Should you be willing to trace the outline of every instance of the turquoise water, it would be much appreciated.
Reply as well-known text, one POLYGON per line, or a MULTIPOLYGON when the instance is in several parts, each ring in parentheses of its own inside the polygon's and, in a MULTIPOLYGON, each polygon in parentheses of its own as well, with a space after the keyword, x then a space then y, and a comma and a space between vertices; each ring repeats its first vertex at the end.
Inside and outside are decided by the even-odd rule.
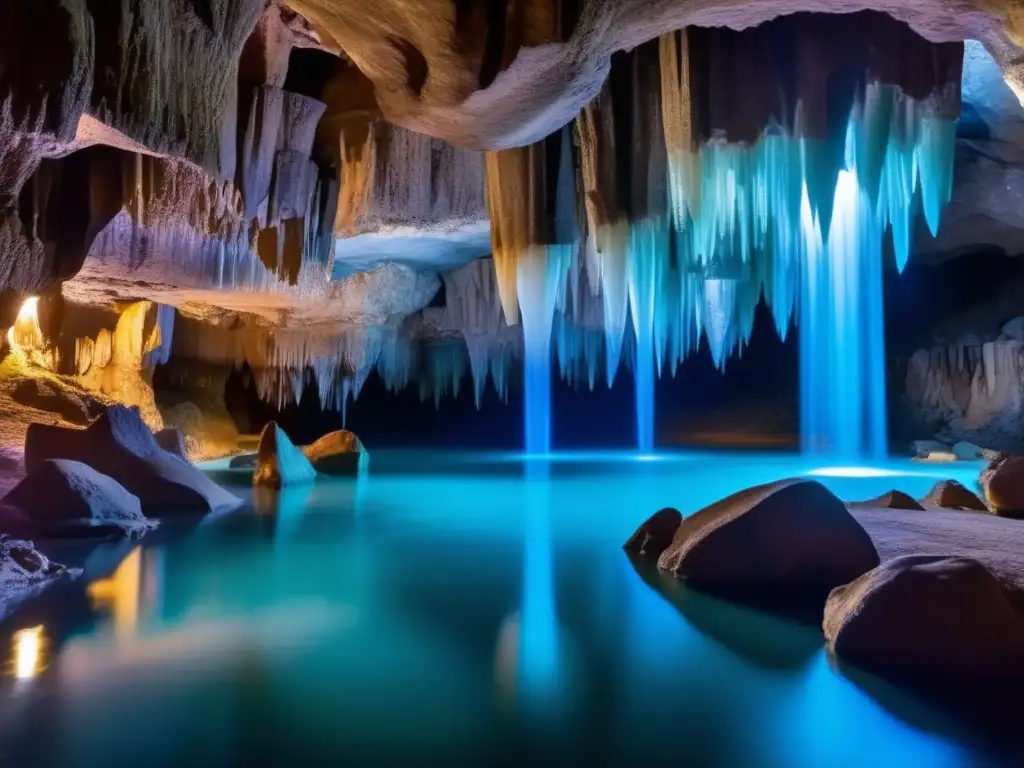
MULTIPOLYGON (((11 658, 0 691, 0 764, 21 766, 419 764, 484 765, 617 765, 669 760, 678 765, 799 766, 978 765, 982 760, 952 723, 918 703, 876 684, 868 692, 830 667, 818 631, 676 587, 668 599, 646 583, 619 549, 641 520, 666 504, 688 512, 746 485, 820 469, 799 458, 772 455, 576 456, 542 464, 509 455, 378 454, 368 478, 326 481, 265 499, 240 486, 253 505, 230 516, 151 539, 130 553, 111 577, 19 613, 3 627, 11 658)), ((918 495, 952 471, 905 463, 887 465, 869 477, 849 467, 818 476, 845 499, 866 498, 896 487, 918 495)), ((969 483, 977 468, 958 470, 969 483)))

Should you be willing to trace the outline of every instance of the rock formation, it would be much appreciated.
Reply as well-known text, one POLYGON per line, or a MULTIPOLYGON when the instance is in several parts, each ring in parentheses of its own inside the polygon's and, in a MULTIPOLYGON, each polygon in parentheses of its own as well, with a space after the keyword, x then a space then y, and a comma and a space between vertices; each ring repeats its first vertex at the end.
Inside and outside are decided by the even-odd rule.
POLYGON ((361 474, 367 470, 369 463, 369 455, 359 438, 351 432, 344 430, 339 430, 324 435, 313 443, 302 447, 301 452, 319 474, 343 476, 361 474))
POLYGON ((143 516, 139 499, 114 480, 77 461, 53 459, 41 462, 9 493, 0 500, 0 528, 15 535, 54 538, 74 536, 104 536, 113 533, 128 536, 138 536, 156 526, 156 522, 148 520, 143 516))
POLYGON ((956 557, 912 556, 891 560, 848 585, 837 588, 828 598, 823 625, 828 650, 840 659, 873 672, 900 679, 956 680, 1009 679, 1024 677, 1024 620, 1005 586, 977 561, 956 557))
POLYGON ((697 587, 715 590, 743 590, 755 593, 784 589, 812 592, 831 589, 853 580, 878 565, 879 559, 871 540, 840 500, 817 482, 805 480, 785 480, 748 489, 732 495, 683 519, 670 545, 659 556, 658 566, 697 587))
POLYGON ((253 484, 278 489, 288 485, 293 485, 311 482, 316 478, 317 472, 302 451, 293 444, 281 428, 274 422, 269 422, 264 428, 261 434, 257 454, 257 461, 253 475, 253 484))

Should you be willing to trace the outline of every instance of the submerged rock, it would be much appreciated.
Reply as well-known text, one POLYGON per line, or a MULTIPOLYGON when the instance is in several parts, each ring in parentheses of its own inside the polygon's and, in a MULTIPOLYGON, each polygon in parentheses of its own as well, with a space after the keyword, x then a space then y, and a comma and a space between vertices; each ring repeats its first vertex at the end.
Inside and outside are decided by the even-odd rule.
POLYGON ((674 536, 682 521, 682 514, 674 508, 663 508, 642 524, 623 546, 627 553, 649 557, 658 557, 672 543, 674 536))
POLYGON ((345 430, 337 430, 321 437, 313 443, 302 448, 302 453, 313 466, 317 472, 329 475, 357 475, 367 470, 369 462, 369 456, 359 438, 352 432, 345 430))
POLYGON ((157 443, 162 449, 173 455, 177 456, 183 460, 188 462, 185 440, 181 432, 175 428, 165 428, 155 433, 154 436, 157 443))
POLYGON ((898 490, 894 489, 880 496, 861 503, 865 506, 881 508, 922 511, 925 509, 917 500, 905 493, 898 490))
POLYGON ((63 576, 77 573, 51 561, 34 547, 32 542, 0 535, 0 618, 4 617, 18 602, 37 593, 63 576))
POLYGON ((1024 456, 1017 456, 1001 454, 991 462, 981 474, 980 483, 989 506, 999 516, 1018 518, 1024 517, 1024 456))
POLYGON ((85 430, 69 429, 39 424, 31 424, 26 434, 25 455, 26 468, 30 473, 46 459, 67 459, 81 462, 114 479, 140 500, 144 514, 151 516, 175 513, 206 514, 240 505, 240 500, 221 488, 193 466, 161 448, 141 417, 138 409, 116 405, 110 407, 85 430))
POLYGON ((253 477, 253 483, 273 488, 314 481, 317 472, 301 450, 295 446, 276 422, 271 421, 266 424, 261 434, 257 454, 258 458, 253 477))
POLYGON ((1003 584, 978 561, 958 557, 914 555, 894 559, 831 593, 826 604, 823 626, 828 650, 840 659, 877 673, 894 677, 971 679, 1024 677, 1024 621, 1003 584))
POLYGON ((879 557, 870 538, 839 499, 817 481, 792 479, 754 487, 729 496, 683 520, 671 544, 659 557, 659 566, 696 586, 715 589, 766 590, 786 589, 827 590, 849 582, 879 564, 879 557))
POLYGON ((975 512, 990 513, 991 511, 983 501, 975 494, 955 480, 944 480, 936 483, 925 497, 921 498, 921 503, 928 506, 934 506, 946 509, 975 512))
POLYGON ((6 532, 22 536, 39 536, 54 537, 118 533, 128 536, 140 535, 157 525, 144 517, 139 499, 113 479, 80 462, 68 460, 52 459, 41 462, 0 501, 0 523, 6 532))
POLYGON ((965 461, 979 461, 990 457, 989 452, 972 443, 965 441, 960 441, 953 445, 952 452, 958 460, 965 461))
POLYGON ((255 469, 258 463, 258 454, 254 453, 245 453, 230 458, 229 465, 229 469, 255 469))

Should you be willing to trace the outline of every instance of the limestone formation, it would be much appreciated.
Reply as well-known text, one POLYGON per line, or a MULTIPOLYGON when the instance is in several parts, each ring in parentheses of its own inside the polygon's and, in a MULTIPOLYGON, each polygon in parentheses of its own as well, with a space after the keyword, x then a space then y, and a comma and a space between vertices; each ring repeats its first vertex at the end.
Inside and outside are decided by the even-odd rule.
POLYGON ((756 592, 786 589, 814 592, 831 589, 853 580, 879 564, 879 557, 869 537, 839 499, 818 482, 806 480, 786 480, 750 488, 729 496, 685 518, 676 532, 672 543, 660 556, 658 566, 699 588, 737 590, 756 592))
POLYGON ((628 539, 623 548, 627 553, 656 559, 672 542, 682 520, 682 516, 679 511, 672 508, 664 508, 656 513, 641 525, 633 535, 628 539))
POLYGON ((827 603, 823 625, 828 651, 843 661, 888 677, 900 679, 953 680, 1002 680, 1024 678, 1024 618, 1004 585, 977 561, 965 558, 922 555, 897 558, 832 591, 827 603))
POLYGON ((158 445, 164 450, 180 458, 185 461, 188 461, 187 450, 184 436, 178 429, 172 428, 165 428, 155 432, 154 437, 158 445))
POLYGON ((34 424, 28 428, 25 445, 25 466, 29 473, 47 459, 67 459, 83 463, 115 480, 140 499, 146 517, 156 517, 179 514, 206 514, 236 507, 241 502, 207 478, 202 472, 162 449, 142 419, 139 410, 118 405, 110 407, 84 431, 34 424))
POLYGON ((40 463, 0 501, 0 526, 4 531, 18 536, 54 538, 73 536, 103 536, 112 534, 138 536, 156 526, 156 522, 148 520, 143 516, 139 499, 114 480, 77 461, 50 459, 40 463))
POLYGON ((317 473, 337 476, 358 475, 367 471, 369 464, 369 455, 359 438, 353 433, 346 430, 337 430, 321 437, 313 443, 301 448, 302 453, 317 473))
POLYGON ((289 485, 294 485, 311 482, 316 478, 316 471, 301 449, 295 447, 282 429, 274 422, 268 422, 261 433, 257 455, 257 462, 253 475, 253 485, 265 486, 276 489, 289 485))
POLYGON ((4 535, 0 535, 0 618, 4 617, 20 602, 46 588, 62 577, 78 575, 76 571, 70 571, 63 566, 53 562, 35 548, 32 542, 17 539, 4 535))

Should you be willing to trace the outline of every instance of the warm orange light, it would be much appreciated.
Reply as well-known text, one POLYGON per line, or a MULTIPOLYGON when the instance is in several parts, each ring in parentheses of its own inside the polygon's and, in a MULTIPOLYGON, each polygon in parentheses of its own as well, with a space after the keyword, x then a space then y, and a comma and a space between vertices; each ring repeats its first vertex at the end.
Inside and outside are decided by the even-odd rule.
POLYGON ((38 322, 38 297, 30 297, 24 301, 17 315, 14 325, 8 330, 7 339, 11 348, 38 349, 44 347, 44 342, 42 332, 38 322))
POLYGON ((115 637, 119 638, 129 638, 135 636, 139 619, 140 588, 141 582, 141 548, 136 547, 124 560, 111 577, 91 583, 88 588, 88 593, 95 607, 108 608, 112 615, 115 637))
POLYGON ((43 662, 45 646, 44 627, 41 625, 17 631, 13 636, 14 676, 19 680, 29 680, 37 676, 44 668, 43 662))

